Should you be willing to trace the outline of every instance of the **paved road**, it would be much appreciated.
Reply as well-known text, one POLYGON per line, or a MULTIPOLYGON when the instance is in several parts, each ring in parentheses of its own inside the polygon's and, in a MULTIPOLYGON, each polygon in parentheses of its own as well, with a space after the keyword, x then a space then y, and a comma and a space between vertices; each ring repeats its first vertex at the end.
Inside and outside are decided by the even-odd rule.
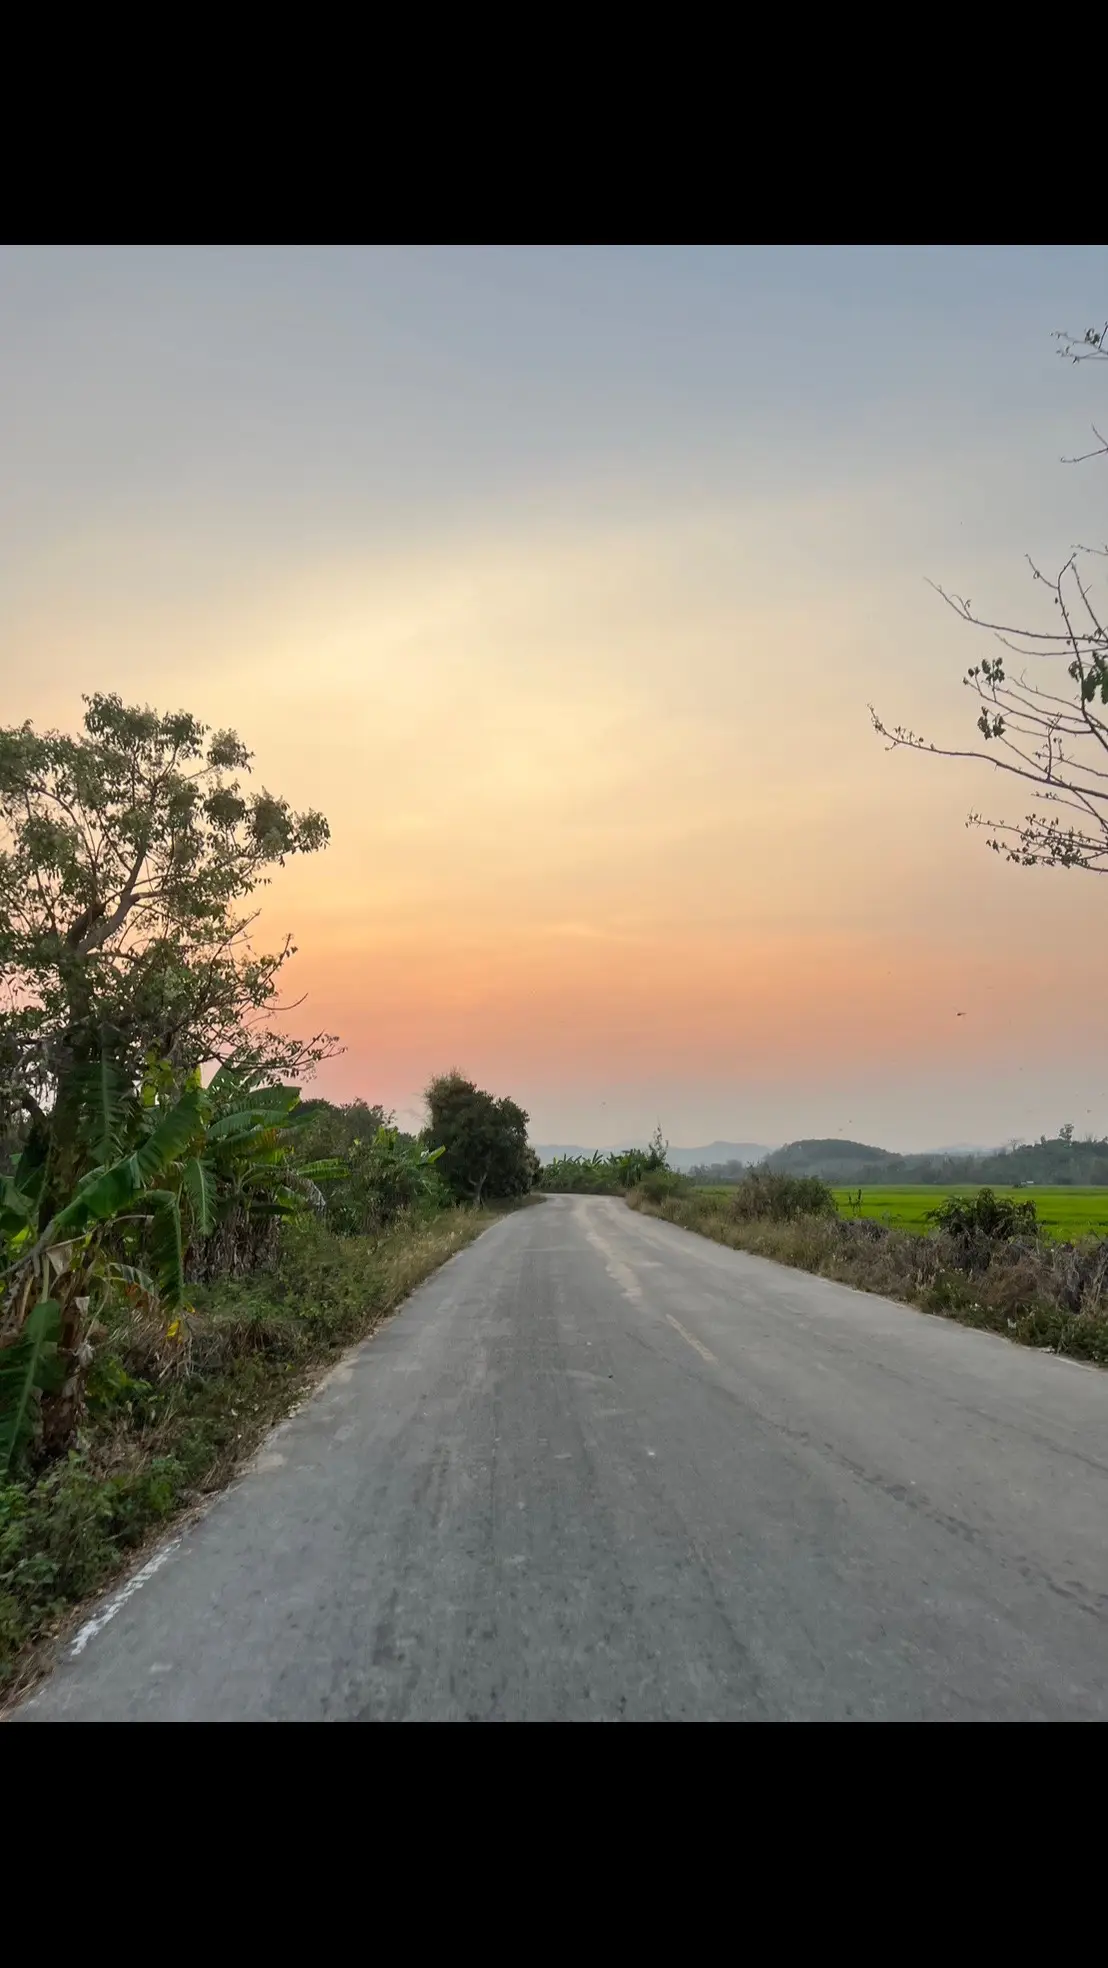
POLYGON ((558 1198, 502 1221, 437 1275, 274 1436, 251 1471, 209 1511, 15 1719, 233 1720, 1108 1719, 1108 1377, 708 1243, 607 1200, 558 1198))

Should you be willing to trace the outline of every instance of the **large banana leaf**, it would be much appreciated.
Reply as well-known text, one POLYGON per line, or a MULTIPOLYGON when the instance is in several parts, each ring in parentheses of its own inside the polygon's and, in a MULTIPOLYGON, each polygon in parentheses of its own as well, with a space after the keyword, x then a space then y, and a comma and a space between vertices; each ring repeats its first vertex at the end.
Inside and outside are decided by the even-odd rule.
POLYGON ((147 1272, 138 1267, 112 1260, 103 1263, 98 1273, 110 1281, 137 1288, 149 1296, 153 1296, 157 1288, 154 1281, 147 1272))
POLYGON ((163 1117, 149 1136, 134 1153, 133 1159, 144 1183, 159 1175, 179 1157, 195 1136, 203 1130, 204 1121, 202 1105, 203 1097, 199 1090, 190 1089, 163 1117))
POLYGON ((132 1204, 141 1192, 143 1184, 133 1155, 110 1167, 92 1171, 71 1200, 52 1220, 43 1236, 49 1241, 77 1233, 93 1222, 105 1222, 118 1215, 132 1204))
POLYGON ((34 1224, 35 1200, 20 1189, 11 1176, 0 1176, 0 1234, 12 1236, 34 1224))
POLYGON ((57 1353, 61 1318, 60 1306, 55 1299, 43 1299, 33 1307, 15 1340, 0 1349, 0 1475, 7 1476, 18 1453, 34 1433, 34 1399, 36 1392, 53 1392, 61 1385, 63 1369, 57 1353))
POLYGON ((321 1212, 327 1203, 322 1192, 304 1170, 283 1170, 281 1181, 273 1189, 274 1198, 295 1208, 297 1202, 307 1202, 311 1208, 321 1212))
POLYGON ((283 1159, 288 1150, 285 1127, 268 1125, 257 1130, 250 1138, 247 1144, 247 1151, 253 1159, 283 1159))
POLYGON ((13 1178, 16 1188, 32 1200, 36 1210, 40 1203, 46 1176, 49 1157, 48 1143, 45 1134, 33 1133, 16 1162, 13 1178))
POLYGON ((271 1114, 292 1116, 299 1107, 301 1098, 299 1088, 277 1086, 252 1090, 248 1096, 249 1104, 263 1109, 271 1114))
POLYGON ((195 1156, 184 1163, 182 1169, 183 1186, 192 1204, 196 1228, 199 1235, 208 1236, 216 1220, 217 1200, 215 1171, 208 1160, 195 1156))
POLYGON ((179 1311, 185 1303, 184 1244, 177 1194, 168 1190, 150 1190, 142 1197, 143 1205, 150 1211, 148 1241, 159 1296, 166 1306, 179 1311))
POLYGON ((228 1067, 220 1066, 205 1090, 209 1101, 216 1101, 228 1092, 236 1092, 240 1089, 241 1081, 228 1067))
POLYGON ((239 1139, 248 1138, 260 1129, 270 1132, 283 1132, 286 1124, 282 1122, 278 1130, 274 1130, 274 1114, 272 1109, 249 1107, 222 1115, 211 1123, 207 1130, 207 1140, 230 1145, 239 1139))
POLYGON ((127 1128, 134 1104, 130 1088, 117 1066, 106 1052, 102 1051, 100 1057, 81 1074, 85 1126, 88 1142, 99 1166, 109 1165, 119 1159, 123 1151, 127 1128))
POLYGON ((310 1111, 303 1108, 298 1102, 290 1108, 283 1118, 282 1125, 286 1131, 300 1129, 310 1124, 313 1117, 310 1111))
POLYGON ((222 1067, 215 1074, 206 1091, 208 1099, 217 1106, 228 1100, 246 1106, 272 1111, 290 1111, 300 1100, 299 1088, 257 1084, 251 1075, 238 1075, 230 1068, 222 1067))
POLYGON ((140 1199, 152 1180, 177 1160, 203 1126, 199 1094, 191 1089, 161 1120, 133 1153, 107 1168, 96 1171, 86 1178, 69 1204, 53 1218, 48 1234, 50 1241, 57 1241, 67 1233, 74 1233, 93 1221, 108 1221, 140 1199))

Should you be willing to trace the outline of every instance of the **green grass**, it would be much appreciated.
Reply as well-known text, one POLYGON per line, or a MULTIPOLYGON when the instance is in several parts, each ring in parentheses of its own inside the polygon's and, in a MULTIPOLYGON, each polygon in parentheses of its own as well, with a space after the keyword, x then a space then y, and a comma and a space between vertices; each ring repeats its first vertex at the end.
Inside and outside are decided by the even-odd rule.
MULTIPOLYGON (((1033 1201, 1039 1223, 1047 1234, 1062 1241, 1073 1241, 1089 1235, 1108 1235, 1108 1187, 1049 1187, 1044 1185, 1017 1189, 997 1187, 994 1193, 1018 1202, 1033 1201)), ((925 1217, 948 1195, 973 1196, 983 1184, 965 1185, 924 1185, 877 1187, 861 1186, 861 1209, 856 1211, 850 1200, 858 1191, 840 1187, 833 1190, 841 1216, 849 1217, 856 1214, 915 1231, 925 1232, 930 1226, 925 1217)))

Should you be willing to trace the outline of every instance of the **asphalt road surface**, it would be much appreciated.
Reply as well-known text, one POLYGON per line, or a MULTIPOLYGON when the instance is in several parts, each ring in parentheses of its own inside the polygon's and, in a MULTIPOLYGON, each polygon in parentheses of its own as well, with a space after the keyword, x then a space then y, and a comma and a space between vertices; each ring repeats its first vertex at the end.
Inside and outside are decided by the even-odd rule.
POLYGON ((15 1720, 1108 1720, 1108 1376, 726 1249, 603 1199, 557 1198, 503 1220, 434 1277, 273 1436, 242 1480, 100 1608, 50 1679, 15 1720))

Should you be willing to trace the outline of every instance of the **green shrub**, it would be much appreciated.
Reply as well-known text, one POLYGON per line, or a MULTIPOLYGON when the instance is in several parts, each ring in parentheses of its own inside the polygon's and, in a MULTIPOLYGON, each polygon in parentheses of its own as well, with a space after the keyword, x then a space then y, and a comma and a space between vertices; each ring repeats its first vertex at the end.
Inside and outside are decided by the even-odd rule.
POLYGON ((759 1169, 750 1172, 736 1187, 731 1206, 734 1217, 740 1221, 767 1220, 781 1222, 807 1217, 836 1216, 837 1208, 831 1188, 821 1178, 808 1176, 797 1177, 777 1172, 759 1169))
POLYGON ((927 1213, 950 1252, 954 1265, 968 1274, 977 1275, 987 1270, 996 1254, 1019 1240, 1035 1242, 1039 1232, 1035 1206, 1031 1201, 1017 1203, 1008 1198, 998 1197, 986 1186, 971 1197, 949 1196, 934 1210, 927 1213))
POLYGON ((991 1242, 1006 1242, 1015 1237, 1034 1237, 1039 1229, 1034 1201, 1015 1203, 1009 1198, 997 1197, 991 1188, 984 1187, 971 1197, 949 1195, 937 1208, 926 1213, 928 1219, 953 1238, 987 1237, 991 1242))
POLYGON ((0 1677, 20 1648, 66 1609, 93 1590, 117 1567, 122 1554, 136 1546, 171 1514, 180 1499, 182 1469, 175 1457, 156 1457, 146 1465, 106 1476, 80 1454, 72 1453, 33 1485, 0 1485, 0 1677))
POLYGON ((688 1178, 676 1171, 665 1168, 657 1168, 641 1175, 637 1185, 646 1199, 651 1202, 657 1203, 667 1199, 687 1194, 691 1191, 692 1185, 688 1178))

